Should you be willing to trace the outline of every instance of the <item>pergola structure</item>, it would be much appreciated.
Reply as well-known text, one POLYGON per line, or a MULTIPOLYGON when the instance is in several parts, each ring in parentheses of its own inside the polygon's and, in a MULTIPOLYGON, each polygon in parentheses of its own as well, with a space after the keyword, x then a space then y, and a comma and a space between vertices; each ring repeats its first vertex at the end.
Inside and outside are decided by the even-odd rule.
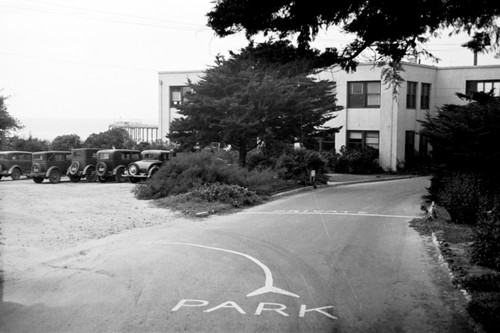
POLYGON ((131 139, 137 142, 150 142, 148 143, 156 142, 159 138, 159 134, 158 125, 153 125, 143 124, 139 122, 131 122, 125 121, 127 122, 118 122, 109 125, 109 129, 120 128, 125 129, 128 133, 131 139))

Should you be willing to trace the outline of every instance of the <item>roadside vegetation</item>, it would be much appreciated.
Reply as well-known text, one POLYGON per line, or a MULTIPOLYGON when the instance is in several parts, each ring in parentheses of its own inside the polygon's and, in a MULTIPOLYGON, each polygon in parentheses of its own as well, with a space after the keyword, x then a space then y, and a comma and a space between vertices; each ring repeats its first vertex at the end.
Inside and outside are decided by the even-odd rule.
POLYGON ((428 117, 423 123, 424 128, 422 134, 427 136, 433 148, 431 164, 432 176, 427 203, 435 202, 437 208, 430 211, 427 219, 416 220, 411 223, 416 229, 425 234, 434 234, 441 245, 442 252, 454 275, 454 282, 471 296, 467 308, 471 317, 479 323, 488 332, 496 332, 500 326, 500 173, 500 145, 500 98, 490 94, 478 93, 468 97, 469 103, 463 106, 449 105, 442 107, 435 117, 428 117))
POLYGON ((290 150, 279 157, 272 166, 266 163, 266 168, 257 167, 250 169, 239 166, 237 154, 223 151, 215 152, 205 151, 190 153, 181 153, 158 171, 152 178, 134 188, 133 193, 139 199, 159 199, 155 202, 160 206, 165 207, 191 215, 204 212, 211 213, 220 213, 237 208, 259 204, 269 199, 273 194, 306 186, 313 186, 309 176, 311 170, 316 170, 316 182, 319 184, 327 181, 325 160, 316 151, 302 150, 290 150))

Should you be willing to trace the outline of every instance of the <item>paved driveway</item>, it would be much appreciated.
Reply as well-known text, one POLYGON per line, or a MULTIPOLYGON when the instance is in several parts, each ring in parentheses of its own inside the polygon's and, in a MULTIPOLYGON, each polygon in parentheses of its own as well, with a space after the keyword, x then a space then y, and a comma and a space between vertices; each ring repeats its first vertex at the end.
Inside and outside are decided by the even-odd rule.
MULTIPOLYGON (((407 223, 420 213, 420 201, 428 182, 423 178, 404 180, 326 188, 281 198, 263 205, 228 215, 194 220, 176 220, 168 213, 168 223, 131 230, 96 240, 85 241, 64 249, 49 252, 18 272, 4 284, 4 300, 1 311, 1 331, 59 332, 320 332, 470 332, 461 308, 463 297, 451 286, 446 272, 438 264, 436 251, 430 239, 420 237, 407 223)), ((144 213, 153 208, 143 207, 144 213)))

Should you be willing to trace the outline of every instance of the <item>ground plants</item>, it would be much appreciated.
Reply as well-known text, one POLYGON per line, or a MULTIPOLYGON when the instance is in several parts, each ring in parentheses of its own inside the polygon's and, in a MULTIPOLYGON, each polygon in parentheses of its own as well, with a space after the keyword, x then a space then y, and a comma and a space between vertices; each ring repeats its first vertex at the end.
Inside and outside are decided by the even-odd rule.
POLYGON ((433 148, 431 162, 432 178, 428 197, 444 207, 451 217, 446 221, 442 217, 435 221, 419 222, 444 239, 442 251, 456 277, 456 281, 471 294, 471 299, 467 306, 468 313, 489 332, 496 332, 500 324, 500 222, 498 189, 500 182, 498 171, 500 166, 500 149, 498 145, 500 129, 500 98, 486 93, 474 93, 466 97, 470 102, 465 105, 447 105, 440 109, 436 116, 429 116, 422 124, 424 129, 421 134, 426 136, 433 148), (446 231, 454 228, 460 232, 453 232, 466 239, 455 243, 446 231))
MULTIPOLYGON (((270 169, 250 171, 235 164, 230 164, 219 156, 224 156, 224 154, 216 154, 203 151, 198 153, 182 153, 167 163, 149 180, 143 184, 138 185, 133 191, 137 198, 142 199, 155 199, 187 193, 203 187, 210 184, 217 184, 236 185, 254 192, 258 195, 265 196, 272 194, 276 188, 282 188, 287 186, 287 182, 279 178, 277 174, 270 169)), ((231 188, 224 188, 228 190, 231 188)))
POLYGON ((334 172, 338 173, 359 174, 369 174, 380 173, 383 171, 379 165, 378 160, 379 153, 378 150, 368 146, 364 148, 354 148, 342 146, 339 153, 333 158, 330 163, 334 172))
POLYGON ((440 185, 436 194, 436 198, 441 205, 446 208, 450 215, 452 220, 456 223, 463 224, 475 224, 479 213, 481 209, 488 199, 486 197, 482 179, 477 175, 472 173, 456 172, 442 177, 440 185))

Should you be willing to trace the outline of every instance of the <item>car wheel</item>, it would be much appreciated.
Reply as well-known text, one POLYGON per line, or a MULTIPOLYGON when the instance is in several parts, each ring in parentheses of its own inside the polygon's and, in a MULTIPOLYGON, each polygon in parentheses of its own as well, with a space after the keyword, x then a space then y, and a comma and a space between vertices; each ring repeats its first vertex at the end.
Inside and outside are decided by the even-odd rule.
POLYGON ((116 182, 121 183, 125 182, 126 178, 123 176, 125 169, 126 168, 121 167, 116 170, 115 178, 116 182))
POLYGON ((44 178, 42 177, 34 177, 32 178, 35 183, 39 184, 43 182, 44 178))
POLYGON ((71 182, 72 182, 76 183, 80 181, 81 178, 78 176, 70 175, 69 177, 71 182))
POLYGON ((49 178, 50 183, 55 184, 59 183, 61 178, 61 172, 58 170, 54 170, 50 173, 49 178))
POLYGON ((76 175, 79 170, 80 166, 79 162, 78 161, 74 161, 70 166, 69 171, 70 175, 76 175))
POLYGON ((104 177, 99 176, 97 177, 99 182, 101 183, 105 183, 106 182, 106 178, 104 177))
POLYGON ((108 169, 106 163, 102 162, 98 162, 96 166, 96 172, 98 176, 103 177, 106 175, 108 169))
POLYGON ((17 168, 12 171, 11 176, 12 180, 19 180, 21 177, 21 171, 17 168))
POLYGON ((85 176, 87 182, 96 182, 97 180, 97 174, 94 168, 89 168, 86 173, 85 176))

